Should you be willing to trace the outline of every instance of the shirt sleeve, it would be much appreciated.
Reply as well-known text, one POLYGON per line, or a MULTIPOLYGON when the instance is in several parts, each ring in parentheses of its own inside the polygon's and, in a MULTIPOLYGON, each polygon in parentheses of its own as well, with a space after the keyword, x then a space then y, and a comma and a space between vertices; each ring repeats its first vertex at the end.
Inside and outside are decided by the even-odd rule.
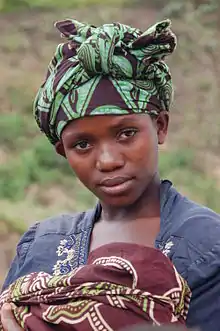
POLYGON ((220 239, 213 247, 212 249, 197 260, 189 267, 187 281, 191 288, 193 293, 190 306, 189 314, 187 319, 187 323, 189 327, 193 327, 199 325, 202 331, 219 331, 220 325, 220 239))
POLYGON ((28 231, 22 236, 17 246, 16 253, 16 255, 13 260, 11 264, 10 268, 3 285, 2 290, 3 291, 11 284, 17 279, 25 274, 25 270, 21 267, 24 265, 26 256, 28 251, 32 244, 35 238, 35 236, 39 223, 35 223, 34 225, 30 227, 28 231))

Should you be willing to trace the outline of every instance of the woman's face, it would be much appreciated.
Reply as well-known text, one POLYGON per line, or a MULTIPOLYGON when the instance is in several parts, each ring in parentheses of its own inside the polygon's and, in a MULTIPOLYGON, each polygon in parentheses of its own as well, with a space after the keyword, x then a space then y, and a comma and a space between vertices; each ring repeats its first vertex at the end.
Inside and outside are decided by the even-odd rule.
POLYGON ((108 205, 116 206, 120 207, 130 205, 137 201, 146 190, 148 186, 156 176, 158 171, 158 143, 163 144, 167 132, 168 118, 167 114, 162 114, 156 119, 152 119, 148 114, 134 114, 125 116, 109 115, 91 116, 70 122, 63 131, 62 136, 62 142, 57 150, 65 155, 71 167, 81 182, 103 202, 108 205))

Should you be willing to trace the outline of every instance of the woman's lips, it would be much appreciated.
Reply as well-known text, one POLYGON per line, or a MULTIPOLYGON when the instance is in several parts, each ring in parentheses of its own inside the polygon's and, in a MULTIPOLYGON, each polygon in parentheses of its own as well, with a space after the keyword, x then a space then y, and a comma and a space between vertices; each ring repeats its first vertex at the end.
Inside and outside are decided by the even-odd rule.
POLYGON ((109 195, 121 195, 127 192, 131 187, 133 183, 134 179, 135 178, 127 177, 114 177, 110 178, 107 178, 102 181, 100 185, 100 189, 105 193, 109 195))

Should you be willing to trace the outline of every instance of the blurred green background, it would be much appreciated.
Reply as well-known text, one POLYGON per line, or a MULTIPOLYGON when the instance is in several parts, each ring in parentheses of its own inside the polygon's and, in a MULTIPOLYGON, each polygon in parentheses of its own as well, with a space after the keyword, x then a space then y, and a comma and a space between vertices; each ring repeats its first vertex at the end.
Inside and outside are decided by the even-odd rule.
POLYGON ((172 108, 169 138, 166 144, 160 152, 160 165, 161 177, 173 180, 175 185, 182 193, 199 202, 205 204, 220 213, 220 110, 220 63, 219 59, 220 47, 220 0, 207 1, 199 0, 156 0, 152 1, 140 0, 0 0, 0 71, 1 75, 0 96, 0 240, 1 244, 0 255, 1 266, 0 283, 11 260, 17 240, 24 230, 35 221, 65 211, 83 210, 93 205, 95 201, 93 196, 83 188, 69 168, 65 160, 57 156, 45 137, 39 133, 32 116, 32 103, 36 92, 44 77, 47 65, 53 54, 56 46, 60 41, 59 33, 53 28, 53 23, 57 20, 70 17, 96 25, 116 21, 132 25, 144 30, 158 19, 172 18, 173 28, 179 39, 177 51, 168 61, 171 68, 175 85, 175 101, 172 108))

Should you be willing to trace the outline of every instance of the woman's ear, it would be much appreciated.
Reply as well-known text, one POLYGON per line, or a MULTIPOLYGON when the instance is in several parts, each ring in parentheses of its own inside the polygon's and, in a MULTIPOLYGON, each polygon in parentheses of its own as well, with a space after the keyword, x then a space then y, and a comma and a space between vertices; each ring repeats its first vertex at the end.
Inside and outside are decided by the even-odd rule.
POLYGON ((62 141, 58 141, 55 145, 55 148, 57 153, 65 158, 66 158, 64 147, 62 141))
POLYGON ((156 120, 157 132, 158 140, 158 144, 161 145, 165 142, 168 131, 169 120, 169 116, 168 112, 164 111, 162 111, 158 116, 156 120))

